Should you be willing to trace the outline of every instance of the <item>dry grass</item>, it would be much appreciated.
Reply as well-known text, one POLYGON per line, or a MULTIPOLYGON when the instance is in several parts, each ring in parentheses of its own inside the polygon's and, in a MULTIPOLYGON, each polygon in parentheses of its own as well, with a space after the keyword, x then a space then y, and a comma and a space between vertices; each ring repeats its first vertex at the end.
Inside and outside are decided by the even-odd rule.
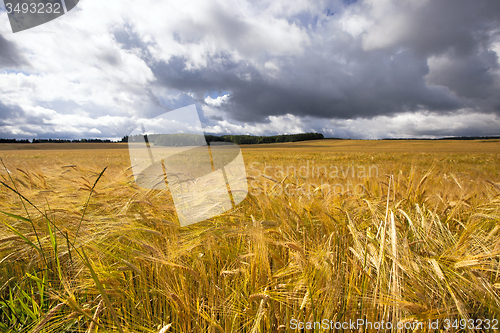
POLYGON ((167 191, 139 189, 134 182, 125 145, 114 149, 64 150, 72 146, 57 146, 56 150, 3 150, 0 154, 7 168, 0 171, 0 180, 20 193, 41 211, 36 209, 5 186, 0 186, 0 210, 23 217, 0 216, 0 331, 72 332, 291 332, 290 321, 353 320, 404 322, 452 319, 500 318, 500 143, 495 141, 323 141, 242 147, 252 193, 234 210, 205 222, 185 228, 178 227, 172 200, 167 191), (317 171, 304 172, 307 160, 317 171), (94 183, 104 167, 108 167, 95 187, 94 183))

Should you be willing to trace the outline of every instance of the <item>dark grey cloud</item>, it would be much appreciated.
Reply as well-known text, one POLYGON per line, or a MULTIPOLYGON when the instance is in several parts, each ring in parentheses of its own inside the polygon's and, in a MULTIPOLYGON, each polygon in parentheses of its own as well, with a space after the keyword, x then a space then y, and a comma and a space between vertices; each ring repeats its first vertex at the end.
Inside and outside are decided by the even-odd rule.
POLYGON ((0 100, 0 138, 9 138, 13 139, 24 138, 24 136, 20 135, 16 135, 12 134, 9 127, 17 123, 18 119, 24 117, 25 113, 23 109, 16 105, 12 106, 13 105, 7 105, 0 100))
POLYGON ((28 62, 24 56, 16 45, 16 44, 6 39, 0 34, 0 68, 16 68, 24 65, 28 65, 28 62))
POLYGON ((24 110, 20 107, 16 105, 10 106, 12 105, 7 105, 1 101, 0 102, 0 121, 1 119, 5 125, 7 120, 8 121, 12 119, 16 119, 25 116, 25 114, 24 110))
POLYGON ((361 52, 359 47, 348 54, 348 63, 340 65, 325 54, 313 52, 308 52, 304 57, 282 67, 281 72, 277 78, 269 78, 254 66, 243 62, 235 62, 229 57, 211 58, 208 66, 202 69, 186 70, 185 59, 173 58, 167 63, 160 63, 152 68, 160 84, 182 91, 194 91, 202 101, 206 91, 231 91, 231 96, 225 108, 235 120, 249 122, 265 122, 267 117, 288 114, 329 118, 343 118, 370 117, 386 114, 423 109, 438 111, 447 111, 454 110, 462 106, 460 100, 446 87, 426 86, 424 78, 429 69, 424 59, 418 59, 409 52, 401 52, 391 57, 386 51, 361 52))
POLYGON ((120 44, 122 48, 128 50, 146 48, 144 47, 148 44, 143 41, 138 33, 134 29, 133 24, 127 22, 124 26, 117 29, 113 31, 113 35, 116 41, 120 44))
POLYGON ((429 1, 423 6, 417 8, 408 6, 406 2, 395 2, 395 6, 402 6, 401 11, 408 13, 404 37, 396 47, 403 46, 425 55, 436 55, 452 50, 458 55, 472 54, 477 52, 478 48, 487 46, 491 41, 492 33, 500 28, 500 1, 484 0, 442 0, 438 1, 429 1))
POLYGON ((487 99, 496 95, 499 90, 498 81, 498 76, 493 72, 499 68, 498 57, 494 51, 488 50, 478 50, 476 53, 459 55, 452 51, 446 54, 447 58, 437 61, 438 67, 428 76, 428 81, 432 83, 448 87, 458 95, 465 98, 476 99, 487 99))

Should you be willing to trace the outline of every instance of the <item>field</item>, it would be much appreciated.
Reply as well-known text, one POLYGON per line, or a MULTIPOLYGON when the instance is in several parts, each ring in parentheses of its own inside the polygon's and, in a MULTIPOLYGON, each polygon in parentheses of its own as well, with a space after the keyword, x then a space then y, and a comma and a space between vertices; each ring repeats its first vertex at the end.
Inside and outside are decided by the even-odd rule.
POLYGON ((131 171, 126 144, 0 144, 0 212, 0 332, 301 332, 302 324, 308 332, 349 331, 344 323, 356 322, 356 331, 383 331, 393 326, 392 330, 429 332, 449 327, 449 331, 468 331, 500 328, 500 140, 452 141, 373 141, 325 140, 304 142, 242 146, 250 194, 238 207, 210 220, 181 229, 169 191, 137 188, 131 171))

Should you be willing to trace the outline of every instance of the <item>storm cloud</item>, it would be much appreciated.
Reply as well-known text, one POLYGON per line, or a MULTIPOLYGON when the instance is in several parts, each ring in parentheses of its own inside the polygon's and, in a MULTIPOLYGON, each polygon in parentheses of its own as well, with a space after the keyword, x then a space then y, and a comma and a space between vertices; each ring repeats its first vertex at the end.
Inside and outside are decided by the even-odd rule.
MULTIPOLYGON (((327 135, 360 138, 500 134, 500 2, 488 0, 469 1, 465 0, 374 0, 309 2, 305 1, 238 1, 230 4, 221 1, 155 2, 107 1, 87 0, 72 13, 50 23, 49 29, 58 33, 0 37, 0 64, 0 100, 7 105, 16 105, 29 115, 10 120, 8 129, 4 118, 2 132, 55 135, 59 132, 77 137, 94 133, 97 137, 119 137, 134 123, 173 109, 196 103, 207 132, 265 134, 319 131, 327 135), (12 71, 1 73, 1 69, 16 68, 28 62, 33 66, 14 77, 12 71), (36 113, 38 128, 29 113, 37 107, 43 107, 45 111, 36 113), (64 125, 55 120, 59 115, 67 121, 64 125), (86 131, 77 130, 83 118, 86 131), (113 120, 109 124, 103 123, 104 115, 113 120), (20 88, 12 91, 13 82, 20 88)), ((0 20, 7 16, 0 12, 0 20)))
MULTIPOLYGON (((206 58, 207 66, 188 70, 189 59, 172 58, 152 69, 160 83, 170 88, 193 91, 202 94, 207 91, 231 91, 230 97, 222 108, 237 120, 247 122, 263 122, 271 115, 290 115, 350 119, 424 110, 442 113, 452 112, 465 107, 478 108, 485 113, 498 112, 498 54, 491 48, 498 42, 500 3, 489 1, 429 1, 424 4, 403 1, 390 4, 394 5, 380 16, 376 2, 359 2, 339 13, 340 18, 317 11, 317 21, 304 28, 308 32, 309 43, 299 54, 272 56, 262 49, 257 61, 237 60, 227 54, 214 55, 206 58), (351 11, 355 19, 371 23, 360 33, 341 28, 350 18, 351 11)), ((232 32, 229 38, 239 51, 239 41, 248 39, 249 30, 240 26, 235 28, 232 21, 222 20, 222 29, 232 32)))
POLYGON ((19 49, 16 44, 12 42, 7 40, 0 34, 0 68, 16 68, 24 65, 28 65, 28 63, 24 56, 19 49))

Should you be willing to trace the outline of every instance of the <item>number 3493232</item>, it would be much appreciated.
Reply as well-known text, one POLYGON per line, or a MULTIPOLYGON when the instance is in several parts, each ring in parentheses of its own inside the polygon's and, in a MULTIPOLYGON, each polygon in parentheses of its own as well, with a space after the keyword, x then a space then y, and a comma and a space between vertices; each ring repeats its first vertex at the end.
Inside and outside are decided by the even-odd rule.
POLYGON ((8 14, 14 13, 18 13, 18 14, 22 13, 24 14, 28 13, 35 14, 61 14, 62 7, 60 3, 17 3, 14 7, 12 3, 6 3, 6 10, 8 14))

